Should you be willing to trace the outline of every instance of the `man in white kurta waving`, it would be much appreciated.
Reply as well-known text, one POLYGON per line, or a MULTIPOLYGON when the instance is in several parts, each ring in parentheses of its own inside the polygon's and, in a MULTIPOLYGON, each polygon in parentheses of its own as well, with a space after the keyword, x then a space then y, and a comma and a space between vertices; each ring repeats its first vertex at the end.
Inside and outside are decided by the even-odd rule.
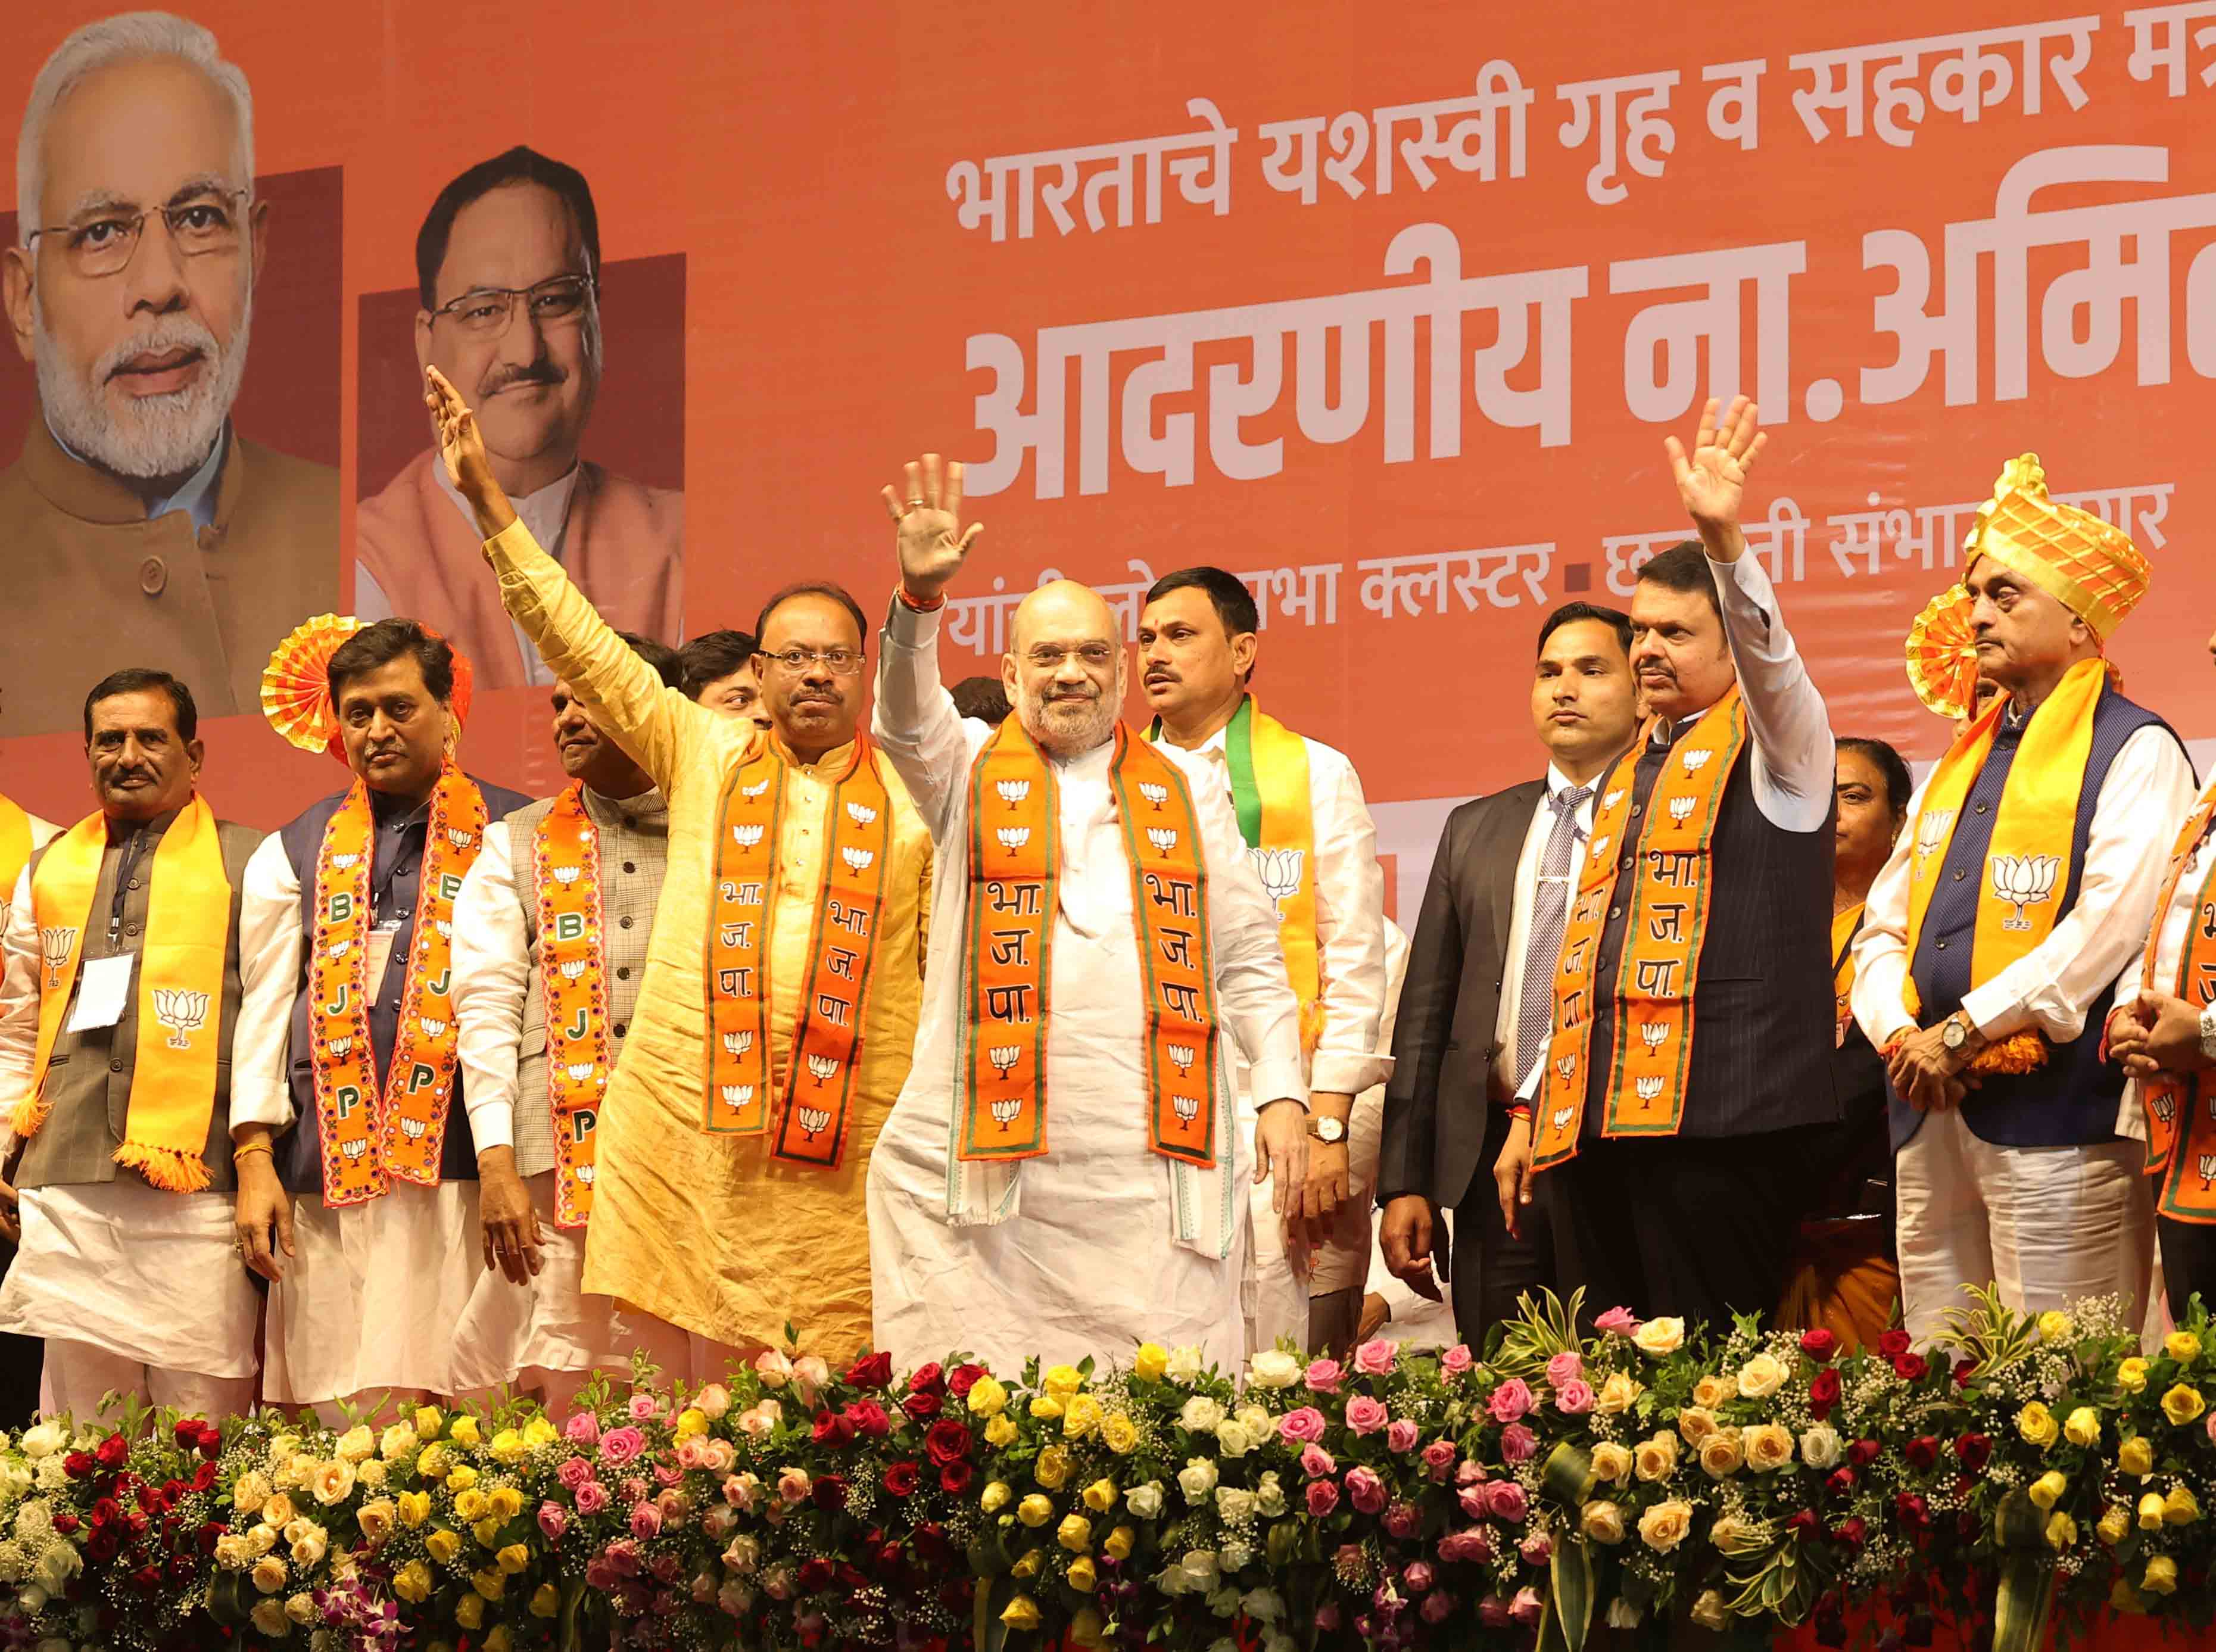
POLYGON ((1250 1063, 1259 1110, 1254 1174, 1296 1199, 1306 1178, 1307 1135, 1297 1002, 1288 983, 1273 909, 1251 871, 1234 814, 1221 784, 1191 771, 1185 754, 1138 739, 1119 720, 1129 660, 1109 605, 1089 588, 1062 581, 1032 591, 1016 609, 1001 674, 1015 712, 998 730, 960 718, 941 681, 935 643, 945 595, 981 528, 960 529, 961 466, 927 454, 885 498, 896 522, 901 580, 883 635, 874 730, 933 833, 937 854, 926 1004, 910 1075, 871 1162, 869 1204, 877 1343, 902 1363, 966 1352, 1010 1372, 1034 1353, 1051 1362, 1114 1353, 1138 1341, 1195 1346, 1226 1368, 1241 1361, 1242 1150, 1223 1041, 1228 1033, 1250 1063))

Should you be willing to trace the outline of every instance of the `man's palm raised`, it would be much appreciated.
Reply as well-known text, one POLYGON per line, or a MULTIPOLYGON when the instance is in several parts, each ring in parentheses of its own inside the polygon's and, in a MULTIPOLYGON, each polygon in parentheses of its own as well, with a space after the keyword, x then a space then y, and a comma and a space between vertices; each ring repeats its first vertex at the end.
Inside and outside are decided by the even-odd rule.
POLYGON ((933 602, 957 574, 983 528, 982 523, 974 523, 964 532, 959 526, 963 467, 959 461, 945 461, 936 453, 927 453, 904 466, 902 489, 884 488, 882 495, 896 527, 896 548, 902 586, 909 596, 921 602, 933 602))

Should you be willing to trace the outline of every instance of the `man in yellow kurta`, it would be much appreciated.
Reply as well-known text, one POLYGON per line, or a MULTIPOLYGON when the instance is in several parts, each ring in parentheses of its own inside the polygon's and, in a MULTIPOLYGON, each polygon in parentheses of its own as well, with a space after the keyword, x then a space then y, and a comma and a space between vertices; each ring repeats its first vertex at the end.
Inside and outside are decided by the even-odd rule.
POLYGON ((507 609, 558 679, 567 681, 664 792, 669 806, 668 863, 634 1019, 599 1116, 597 1169, 582 1285, 740 1351, 782 1343, 789 1322, 805 1347, 844 1361, 869 1342, 871 1310, 864 1199, 870 1150, 908 1071, 920 1002, 932 839, 888 761, 859 729, 865 627, 852 599, 832 586, 798 586, 773 598, 757 625, 771 732, 701 706, 662 685, 530 538, 492 475, 471 411, 434 369, 429 394, 449 474, 476 514, 507 609))

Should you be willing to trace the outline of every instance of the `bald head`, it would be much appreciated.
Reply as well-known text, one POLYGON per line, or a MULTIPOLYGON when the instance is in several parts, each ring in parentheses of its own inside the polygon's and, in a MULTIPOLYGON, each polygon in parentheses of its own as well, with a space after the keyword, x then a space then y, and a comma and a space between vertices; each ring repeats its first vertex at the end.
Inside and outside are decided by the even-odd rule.
POLYGON ((1114 611, 1095 590, 1075 582, 1060 579, 1026 595, 1016 610, 1011 631, 1011 649, 1003 660, 1003 683, 1022 728, 1041 749, 1062 758, 1078 755, 1111 739, 1127 684, 1127 662, 1114 611))

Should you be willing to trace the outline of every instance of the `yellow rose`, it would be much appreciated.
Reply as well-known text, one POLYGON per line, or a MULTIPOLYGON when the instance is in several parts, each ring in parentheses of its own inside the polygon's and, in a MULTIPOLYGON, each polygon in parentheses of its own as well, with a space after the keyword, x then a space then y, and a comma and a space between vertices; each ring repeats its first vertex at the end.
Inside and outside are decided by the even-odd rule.
POLYGON ((1785 1366, 1772 1355, 1765 1352, 1757 1354, 1743 1366, 1738 1375, 1737 1385, 1740 1396, 1753 1399, 1765 1398, 1775 1393, 1783 1383, 1786 1374, 1785 1366))
POLYGON ((459 1494, 465 1492, 476 1485, 479 1476, 477 1470, 468 1464, 459 1464, 452 1469, 446 1477, 446 1488, 451 1493, 459 1494))
POLYGON ((488 1631, 483 1645, 485 1652, 512 1652, 513 1638, 508 1627, 504 1624, 498 1624, 488 1631))
POLYGON ((527 1446, 535 1448, 555 1443, 560 1438, 559 1431, 544 1415, 532 1417, 526 1424, 523 1431, 523 1437, 527 1446))
POLYGON ((1651 1357, 1662 1358, 1676 1352, 1683 1343, 1684 1326, 1681 1317, 1659 1317, 1645 1322, 1633 1337, 1634 1344, 1651 1357))
POLYGON ((334 1454, 348 1462, 358 1464, 375 1452, 375 1437, 367 1425, 356 1425, 337 1439, 334 1445, 334 1454))
POLYGON ((465 1447, 473 1449, 482 1442, 477 1420, 474 1415, 466 1414, 454 1419, 449 1430, 449 1437, 456 1443, 465 1447))
POLYGON ((1019 1593, 1010 1600, 1000 1613, 1000 1622, 1013 1629, 1027 1631, 1037 1629, 1042 1621, 1038 1607, 1029 1595, 1019 1593))
POLYGON ((1741 1444, 1747 1466, 1755 1472, 1766 1473, 1782 1469, 1792 1462, 1794 1447, 1794 1437, 1788 1430, 1774 1423, 1749 1427, 1742 1434, 1741 1444))
POLYGON ((489 1501, 484 1494, 472 1489, 463 1490, 454 1500, 455 1514, 465 1522, 473 1524, 483 1518, 489 1501))
POLYGON ((674 1438, 680 1440, 688 1437, 706 1434, 709 1421, 705 1413, 696 1407, 691 1407, 681 1412, 677 1419, 674 1430, 674 1438))
POLYGON ((1703 1628, 1720 1632, 1727 1627, 1730 1615, 1725 1598, 1719 1589, 1710 1588, 1704 1591, 1695 1601, 1690 1610, 1691 1620, 1703 1628))
POLYGON ((2124 1440, 2119 1448, 2117 1457, 2119 1468, 2125 1473, 2144 1479, 2152 1472, 2154 1458, 2151 1442, 2144 1436, 2133 1436, 2124 1440))
POLYGON ((290 1635, 292 1625, 286 1604, 273 1598, 255 1603, 249 1613, 249 1619, 256 1630, 271 1639, 281 1639, 290 1635))
POLYGON ((2188 1365, 2198 1358, 2201 1351, 2200 1338, 2191 1331, 2178 1330, 2169 1334, 2164 1341, 2164 1352, 2170 1359, 2188 1365))
POLYGON ((1712 1477, 1720 1479, 1736 1472, 1744 1461, 1742 1439, 1739 1429, 1718 1428, 1702 1443, 1699 1453, 1700 1466, 1712 1477))
POLYGON ((1071 1563, 1067 1573, 1067 1580, 1070 1587, 1080 1593, 1090 1593, 1098 1585, 1098 1576, 1096 1564, 1089 1556, 1080 1556, 1071 1563))
POLYGON ((383 1488, 388 1482, 388 1467, 385 1462, 372 1457, 360 1464, 356 1471, 359 1483, 373 1490, 383 1488))
POLYGON ((2172 1387, 2162 1396, 2161 1406, 2165 1415, 2175 1426, 2182 1427, 2200 1416, 2205 1409, 2205 1402, 2198 1390, 2188 1385, 2181 1384, 2172 1387))
POLYGON ((251 1572, 251 1578, 256 1589, 265 1594, 274 1593, 284 1587, 288 1575, 286 1564, 282 1557, 270 1553, 256 1562, 251 1572))
POLYGON ((2164 1517, 2165 1523, 2171 1525, 2191 1524, 2201 1517, 2196 1499, 2188 1488, 2181 1485, 2173 1488, 2165 1496, 2164 1501, 2164 1517))
POLYGON ((993 1415, 988 1421, 984 1432, 988 1444, 996 1447, 1004 1447, 1014 1442, 1019 1433, 1019 1426, 1013 1418, 1005 1413, 993 1415))
POLYGON ((523 1506, 523 1498, 519 1489, 512 1486, 501 1486, 489 1495, 489 1504, 492 1515, 504 1521, 515 1519, 520 1514, 523 1506))
POLYGON ((2142 1593, 2165 1595, 2174 1593, 2177 1585, 2177 1569, 2175 1561, 2170 1556, 2160 1555, 2150 1557, 2139 1587, 2142 1593))
POLYGON ((2059 1310, 2050 1310, 2039 1315, 2038 1326, 2042 1340, 2050 1342, 2065 1341, 2075 1335, 2076 1328, 2070 1316, 2059 1310))
POLYGON ((444 1423, 441 1414, 436 1408, 426 1406, 418 1409, 414 1415, 413 1421, 416 1433, 423 1439, 435 1439, 444 1423))
POLYGON ((2117 1375, 2119 1385, 2133 1393, 2144 1392, 2147 1380, 2148 1361, 2143 1358, 2131 1357, 2121 1361, 2117 1375))
POLYGON ((1628 1410, 1644 1390, 1644 1386, 1625 1372, 1619 1371, 1610 1372, 1597 1396, 1597 1409, 1604 1415, 1620 1415, 1628 1410))
POLYGON ((1104 1552, 1119 1562, 1127 1560, 1133 1550, 1136 1540, 1134 1529, 1127 1526, 1118 1526, 1113 1529, 1102 1545, 1104 1552))
POLYGON ((2109 1604, 2112 1609, 2120 1612, 2137 1615, 2145 1613, 2147 1609, 2144 1598, 2134 1589, 2127 1578, 2118 1576, 2112 1585, 2109 1604))
POLYGON ((417 1435, 412 1427, 403 1422, 397 1422, 387 1427, 380 1437, 379 1448, 382 1456, 388 1459, 396 1459, 414 1453, 419 1443, 417 1435))
POLYGON ((1112 1481, 1102 1477, 1086 1488, 1082 1495, 1082 1500, 1086 1507, 1096 1513, 1105 1513, 1112 1512, 1118 1496, 1118 1489, 1112 1481))
POLYGON ((1050 1499, 1038 1494, 1031 1494, 1023 1498, 1017 1507, 1017 1516, 1025 1526, 1034 1528, 1043 1526, 1053 1515, 1053 1504, 1050 1499))
POLYGON ((1620 1487, 1628 1482, 1634 1465, 1632 1453, 1619 1443, 1603 1441, 1592 1446, 1591 1457, 1591 1466, 1597 1479, 1608 1482, 1620 1487))
POLYGON ((1074 1613, 1068 1628, 1068 1637, 1072 1643, 1089 1652, 1098 1652, 1105 1644, 1105 1622, 1099 1612, 1087 1605, 1074 1613))
POLYGON ((2058 1471, 2050 1470, 2042 1475, 2028 1488, 2028 1496, 2041 1510, 2052 1510, 2067 1489, 2067 1478, 2058 1471))
POLYGON ((1160 1381, 1166 1372, 1169 1356, 1166 1349, 1157 1344, 1148 1342, 1138 1346, 1134 1357, 1133 1375, 1140 1380, 1152 1382, 1160 1381))
POLYGON ((496 1556, 496 1564, 502 1573, 511 1575, 521 1573, 530 1566, 532 1556, 529 1548, 520 1544, 512 1544, 501 1549, 496 1556))
POLYGON ((436 1481, 443 1479, 450 1464, 450 1458, 443 1446, 434 1444, 425 1448, 417 1458, 416 1467, 418 1474, 427 1479, 436 1481))
POLYGON ((1137 1426, 1128 1415, 1121 1411, 1108 1413, 1102 1420, 1100 1425, 1101 1436, 1111 1450, 1120 1455, 1128 1453, 1136 1447, 1139 1438, 1137 1426))
POLYGON ((472 1587, 477 1594, 488 1600, 498 1600, 503 1595, 506 1581, 505 1576, 496 1571, 480 1570, 472 1574, 472 1587))
POLYGON ((1103 1419, 1103 1409, 1096 1397, 1088 1394, 1079 1394, 1071 1397, 1067 1403, 1064 1420, 1064 1433, 1069 1439, 1081 1439, 1099 1426, 1103 1419))
POLYGON ((1048 1421, 1056 1420, 1063 1415, 1064 1408, 1061 1400, 1051 1394, 1039 1394, 1030 1402, 1029 1413, 1033 1418, 1048 1421))
POLYGON ((433 1532, 426 1540, 426 1549, 432 1560, 441 1565, 450 1564, 460 1551, 462 1545, 459 1534, 445 1527, 433 1532))
POLYGON ((2138 1505, 2138 1523, 2141 1530, 2151 1532, 2160 1530, 2164 1523, 2164 1500, 2159 1493, 2149 1492, 2142 1495, 2138 1505))
POLYGON ((498 1546, 502 1523, 495 1518, 488 1517, 474 1522, 471 1527, 472 1535, 479 1546, 489 1549, 498 1546))
POLYGON ((2077 1542, 2078 1530, 2073 1519, 2066 1512, 2057 1510, 2050 1516, 2045 1530, 2046 1539, 2049 1545, 2058 1550, 2066 1550, 2077 1542))
POLYGON ((988 1514, 995 1513, 1007 1505, 1013 1495, 1011 1487, 1005 1482, 994 1481, 988 1483, 981 1494, 980 1508, 988 1514))
POLYGON ((2097 1444, 2101 1435, 2102 1425, 2099 1415, 2090 1407, 2080 1407, 2072 1410, 2064 1423, 2064 1436, 2070 1443, 2079 1447, 2088 1447, 2097 1444))
POLYGON ((1010 1575, 1019 1580, 1028 1580, 1036 1576, 1041 1569, 1042 1550, 1031 1550, 1021 1555, 1011 1568, 1010 1575))
POLYGON ((403 1600, 417 1605, 428 1597, 433 1586, 433 1576, 428 1568, 422 1560, 411 1560, 393 1576, 393 1589, 403 1600))
POLYGON ((1709 1375, 1702 1377, 1696 1384, 1692 1396, 1695 1408, 1711 1412, 1732 1397, 1734 1392, 1733 1385, 1719 1376, 1709 1375))
POLYGON ((1640 1517, 1638 1527, 1640 1536, 1647 1547, 1661 1553, 1676 1549, 1691 1530, 1692 1505, 1674 1498, 1649 1507, 1640 1517))
POLYGON ((483 1599, 473 1593, 463 1595, 454 1610, 455 1621, 465 1629, 475 1630, 481 1627, 483 1618, 483 1599))
POLYGON ((1625 1533, 1625 1526, 1621 1508, 1614 1501, 1600 1501, 1586 1503, 1582 1510, 1581 1526, 1585 1535, 1600 1543, 1612 1545, 1622 1542, 1625 1533))
POLYGON ((979 1379, 970 1389, 967 1402, 969 1409, 976 1415, 995 1416, 1006 1409, 1008 1397, 1006 1389, 996 1380, 988 1376, 979 1379))
POLYGON ((2130 1513, 2121 1507, 2112 1506, 2103 1513, 2096 1526, 2096 1532, 2102 1542, 2111 1547, 2119 1545, 2129 1533, 2131 1524, 2130 1513))
POLYGON ((1696 1447, 1717 1431, 1718 1424, 1712 1412, 1704 1408, 1693 1407, 1682 1409, 1678 1414, 1677 1423, 1677 1430, 1687 1444, 1696 1447))
POLYGON ((513 1464, 520 1459, 527 1449, 522 1434, 513 1428, 503 1428, 496 1433, 487 1449, 496 1460, 506 1464, 513 1464))
POLYGON ((261 1519, 264 1524, 280 1528, 288 1524, 294 1517, 294 1507, 288 1497, 279 1494, 264 1501, 261 1513, 261 1519))
POLYGON ((528 1609, 533 1616, 550 1619, 558 1615, 561 1608, 561 1591, 551 1582, 540 1585, 534 1592, 528 1604, 528 1609))
POLYGON ((257 1510, 273 1495, 273 1487, 268 1477, 256 1470, 241 1475, 234 1485, 233 1507, 242 1513, 257 1510))
POLYGON ((1057 1490, 1066 1484, 1072 1470, 1072 1460, 1068 1451, 1061 1446, 1049 1446, 1040 1452, 1034 1464, 1033 1475, 1037 1484, 1047 1490, 1057 1490))
POLYGON ((391 1531, 395 1518, 395 1506, 390 1499, 380 1498, 366 1503, 357 1511, 356 1520, 364 1539, 372 1545, 382 1541, 391 1531))
POLYGON ((1634 1452, 1634 1470, 1640 1480, 1652 1482, 1666 1479, 1675 1473, 1678 1458, 1678 1436, 1663 1432, 1636 1446, 1634 1452))
POLYGON ((1075 1393, 1082 1384, 1084 1379, 1075 1367, 1062 1363, 1047 1368, 1042 1378, 1042 1385, 1046 1392, 1065 1398, 1075 1393))
POLYGON ((398 1511, 402 1523, 411 1528, 421 1526, 429 1518, 431 1498, 428 1493, 421 1491, 402 1492, 397 1500, 398 1511))
POLYGON ((1090 1548, 1092 1540, 1092 1527, 1090 1520, 1082 1515, 1074 1513, 1065 1516, 1057 1526, 1056 1538, 1061 1546, 1074 1553, 1083 1553, 1090 1548))
POLYGON ((2034 1401, 2025 1405, 2019 1412, 2016 1421, 2019 1433, 2027 1442, 2043 1449, 2050 1447, 2059 1437, 2059 1426, 2044 1403, 2034 1401))

